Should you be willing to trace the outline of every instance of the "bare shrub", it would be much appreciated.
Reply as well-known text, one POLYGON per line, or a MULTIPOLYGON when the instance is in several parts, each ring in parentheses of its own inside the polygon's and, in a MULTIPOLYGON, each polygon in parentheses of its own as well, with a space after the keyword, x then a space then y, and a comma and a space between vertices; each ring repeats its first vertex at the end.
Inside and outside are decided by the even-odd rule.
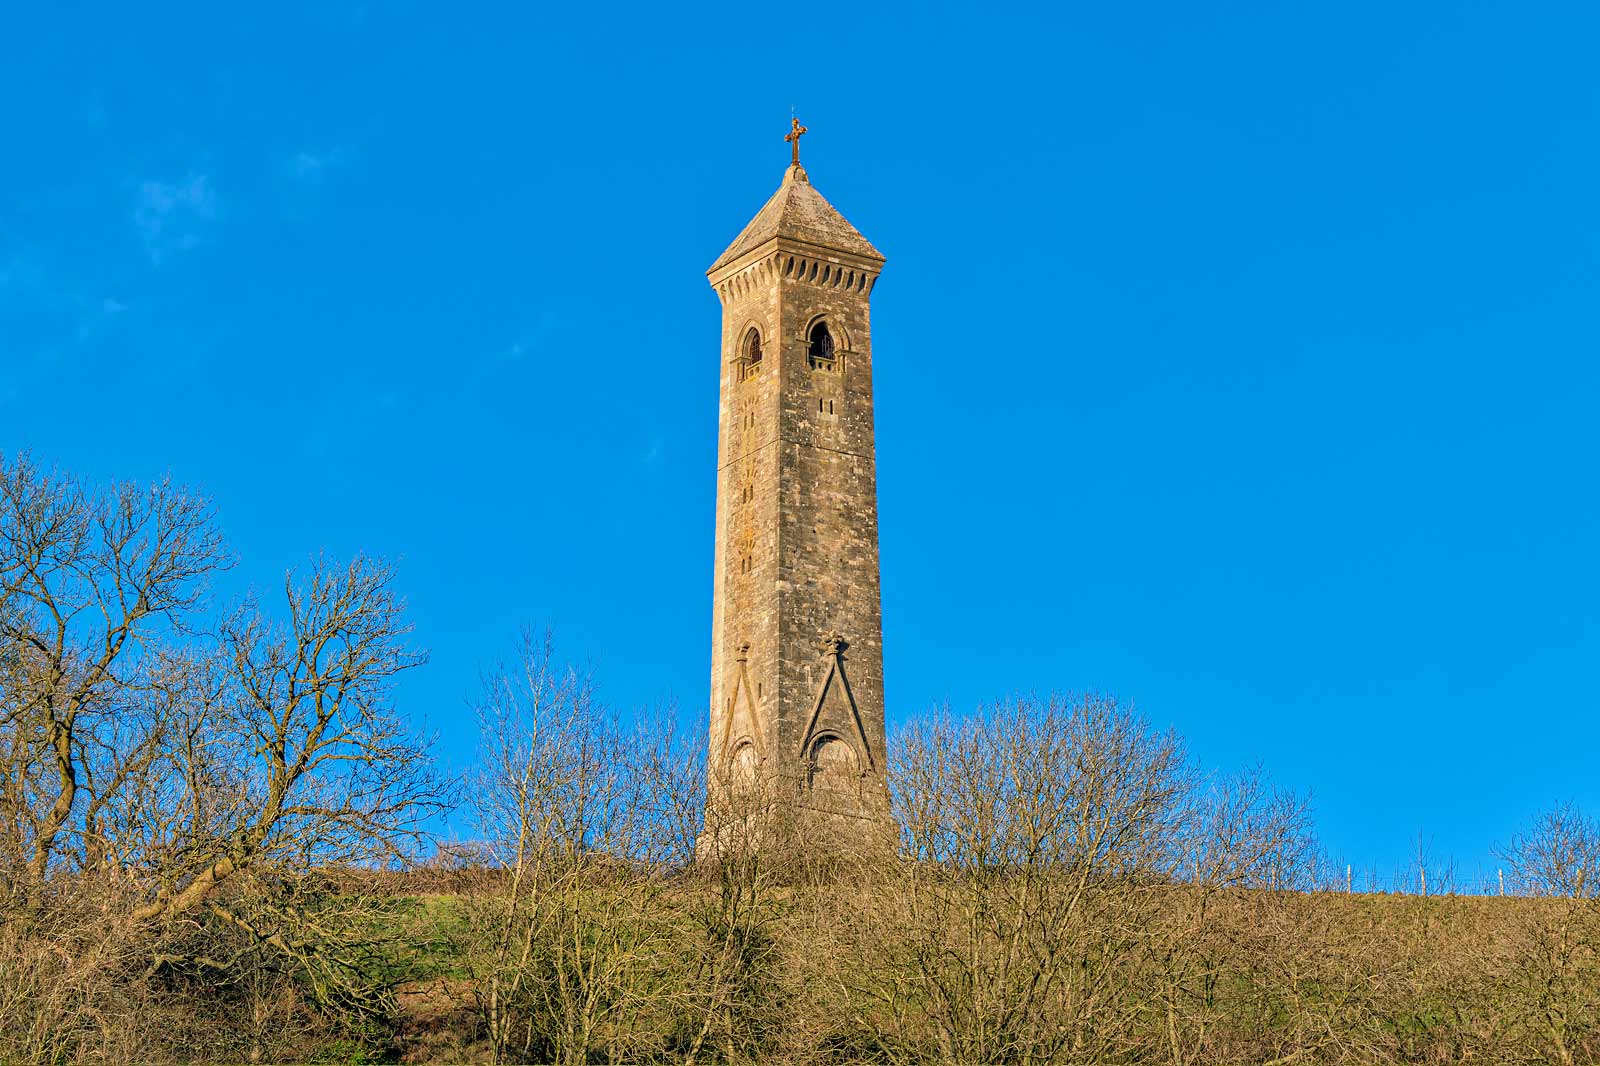
POLYGON ((827 1011, 841 1022, 833 1041, 886 1061, 1059 1062, 1206 1061, 1228 1019, 1223 983, 1242 966, 1237 895, 1246 890, 1304 885, 1314 852, 1304 801, 1273 786, 1259 770, 1217 779, 1200 774, 1179 740, 1106 697, 1012 699, 959 719, 945 712, 907 726, 893 738, 891 791, 902 834, 900 860, 872 872, 882 879, 848 889, 813 934, 842 960, 807 975, 808 987, 826 991, 827 1011))
MULTIPOLYGON (((1238 1004, 1228 999, 1225 982, 1240 969, 1244 950, 1239 918, 1245 890, 1274 893, 1307 887, 1314 860, 1307 806, 1300 797, 1271 785, 1263 771, 1257 768, 1210 781, 1188 800, 1175 890, 1167 892, 1145 939, 1153 1013, 1161 1019, 1159 1044, 1163 1055, 1176 1066, 1205 1061, 1238 1004)), ((1270 909, 1281 896, 1266 897, 1270 909)))
POLYGON ((1547 812, 1500 850, 1520 890, 1533 897, 1514 923, 1509 964, 1495 975, 1505 992, 1508 1037, 1528 1044, 1549 1061, 1565 1064, 1600 1061, 1600 821, 1585 816, 1577 807, 1568 805, 1547 812))
POLYGON ((1170 881, 1178 864, 1185 798, 1194 779, 1180 743, 1105 698, 1018 700, 985 708, 966 721, 944 714, 901 731, 890 756, 892 801, 902 828, 902 855, 877 930, 867 935, 890 948, 864 990, 880 1002, 882 1028, 897 1048, 911 1049, 932 1038, 925 1054, 966 1062, 1057 1061, 1066 1057, 1103 1058, 1118 1046, 1135 1005, 1116 973, 1152 920, 1152 890, 1170 881))
POLYGON ((690 938, 686 945, 689 965, 683 977, 677 1040, 683 1061, 755 1062, 771 1057, 787 1033, 786 1013, 792 982, 786 963, 786 920, 793 911, 784 891, 800 871, 792 831, 792 812, 777 788, 738 765, 713 765, 694 877, 684 888, 690 938))
POLYGON ((627 729, 596 699, 591 676, 556 660, 549 635, 526 635, 516 661, 486 674, 478 707, 484 751, 473 793, 487 862, 483 881, 469 902, 469 951, 477 1001, 496 1061, 584 1062, 602 1045, 612 1053, 636 1053, 645 1031, 640 1023, 666 1008, 661 963, 671 958, 669 925, 662 920, 663 873, 687 861, 693 838, 682 789, 698 777, 667 716, 627 729))

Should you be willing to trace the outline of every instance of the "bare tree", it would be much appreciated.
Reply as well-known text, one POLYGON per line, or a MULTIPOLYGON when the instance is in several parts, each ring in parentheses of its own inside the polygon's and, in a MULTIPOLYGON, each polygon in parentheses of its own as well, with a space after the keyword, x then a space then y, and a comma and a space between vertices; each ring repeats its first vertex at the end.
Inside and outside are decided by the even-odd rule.
POLYGON ((423 659, 411 650, 389 567, 360 558, 345 567, 318 562, 304 582, 287 577, 285 621, 275 624, 250 603, 217 619, 207 609, 209 580, 229 563, 206 500, 169 482, 95 490, 22 457, 0 464, 0 885, 8 939, 0 953, 0 976, 32 990, 18 1002, 34 1011, 5 1018, 5 1032, 52 1032, 70 1048, 146 1029, 129 1024, 155 1001, 132 994, 155 978, 233 987, 267 956, 328 1005, 344 1000, 367 979, 347 964, 372 937, 361 928, 359 901, 330 910, 308 870, 407 857, 422 837, 423 821, 445 798, 422 741, 406 728, 390 706, 392 680, 423 659), (83 922, 84 900, 95 901, 96 918, 83 922))
POLYGON ((1515 882, 1523 893, 1537 896, 1581 900, 1600 897, 1600 820, 1588 817, 1574 804, 1558 806, 1538 817, 1529 829, 1513 837, 1510 843, 1497 851, 1514 872, 1515 882))
POLYGON ((216 659, 196 674, 198 682, 167 732, 161 786, 148 795, 172 794, 182 798, 150 852, 158 856, 150 899, 134 912, 138 919, 173 917, 205 904, 222 913, 213 895, 226 880, 244 872, 407 860, 425 836, 424 820, 449 802, 448 788, 433 770, 426 740, 417 736, 390 706, 394 677, 426 661, 424 655, 408 647, 402 605, 392 591, 393 570, 389 565, 359 557, 345 566, 316 561, 304 582, 286 577, 287 622, 275 625, 250 602, 223 619, 216 659))
POLYGON ((102 824, 110 798, 146 769, 162 739, 161 710, 171 678, 161 650, 163 643, 188 632, 215 572, 229 564, 207 500, 166 480, 147 487, 124 483, 97 494, 69 475, 42 469, 25 454, 0 464, 0 667, 6 682, 0 713, 0 756, 5 757, 0 792, 1 856, 11 888, 40 885, 58 862, 82 870, 103 856, 102 824))

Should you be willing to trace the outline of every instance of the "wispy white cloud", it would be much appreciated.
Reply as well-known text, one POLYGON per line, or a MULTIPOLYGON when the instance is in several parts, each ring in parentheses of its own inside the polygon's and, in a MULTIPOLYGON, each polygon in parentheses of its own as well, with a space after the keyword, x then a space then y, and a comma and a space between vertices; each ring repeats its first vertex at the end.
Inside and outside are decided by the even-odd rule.
POLYGON ((486 362, 493 364, 517 363, 537 354, 545 348, 547 338, 557 323, 558 317, 555 312, 546 309, 539 312, 530 325, 515 336, 506 346, 491 352, 485 357, 479 357, 486 362))
POLYGON ((346 165, 352 156, 350 150, 343 146, 336 146, 322 150, 301 150, 285 160, 282 167, 284 173, 294 181, 306 184, 317 184, 323 182, 330 174, 346 165))
POLYGON ((35 285, 40 281, 41 272, 37 264, 16 254, 11 254, 0 266, 0 290, 10 290, 35 285))
MULTIPOLYGON (((37 260, 15 253, 0 262, 0 306, 13 308, 40 327, 41 336, 53 338, 51 343, 58 344, 69 334, 79 345, 85 343, 111 319, 130 310, 130 306, 121 300, 106 296, 91 296, 71 284, 65 284, 37 260)), ((40 352, 40 357, 53 362, 61 357, 60 351, 40 352)))
POLYGON ((153 264, 159 265, 175 254, 190 250, 206 242, 220 211, 219 198, 209 175, 192 173, 177 181, 145 180, 140 183, 132 218, 153 264))
POLYGON ((95 301, 75 294, 69 294, 71 305, 75 312, 77 322, 75 332, 76 339, 80 344, 84 343, 111 319, 124 313, 130 309, 129 305, 117 299, 108 297, 95 301))

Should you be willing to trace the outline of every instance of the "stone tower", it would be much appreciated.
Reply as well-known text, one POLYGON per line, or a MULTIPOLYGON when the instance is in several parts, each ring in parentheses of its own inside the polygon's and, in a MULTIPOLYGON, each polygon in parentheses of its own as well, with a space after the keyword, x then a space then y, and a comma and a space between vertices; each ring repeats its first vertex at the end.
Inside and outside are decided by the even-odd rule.
POLYGON ((883 839, 891 824, 885 779, 885 741, 869 298, 885 259, 811 184, 799 161, 799 123, 793 123, 793 160, 777 191, 707 272, 723 309, 709 759, 714 798, 720 780, 758 780, 813 840, 846 844, 883 839))

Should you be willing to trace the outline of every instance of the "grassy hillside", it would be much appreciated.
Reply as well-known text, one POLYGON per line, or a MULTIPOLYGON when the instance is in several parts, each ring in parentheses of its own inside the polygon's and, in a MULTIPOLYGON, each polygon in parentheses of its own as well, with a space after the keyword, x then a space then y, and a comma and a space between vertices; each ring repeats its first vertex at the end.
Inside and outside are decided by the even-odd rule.
POLYGON ((73 1056, 138 1061, 481 1062, 500 1061, 894 1063, 962 1061, 1110 1063, 1524 1063, 1600 1061, 1600 912, 1588 901, 1197 889, 1191 886, 1104 884, 1077 895, 1072 913, 1051 909, 1067 891, 1025 876, 953 877, 899 867, 805 880, 739 865, 716 877, 643 878, 593 871, 520 897, 508 892, 504 874, 472 871, 361 883, 349 878, 313 906, 349 965, 292 966, 266 952, 226 957, 227 931, 209 929, 214 967, 191 960, 146 973, 123 972, 96 1009, 124 1015, 126 1045, 73 1056))

